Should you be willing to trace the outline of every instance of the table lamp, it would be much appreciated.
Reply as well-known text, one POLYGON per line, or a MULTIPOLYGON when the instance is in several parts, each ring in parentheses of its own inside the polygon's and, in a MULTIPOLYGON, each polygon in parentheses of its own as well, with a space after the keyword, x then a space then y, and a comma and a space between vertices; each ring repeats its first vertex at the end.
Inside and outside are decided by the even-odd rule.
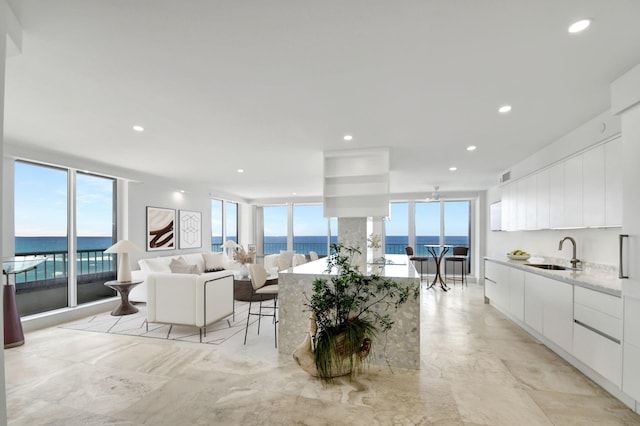
POLYGON ((114 253, 119 255, 118 260, 117 281, 123 283, 132 282, 128 253, 142 253, 141 249, 129 240, 121 240, 104 251, 106 253, 114 253))
POLYGON ((232 240, 228 240, 223 243, 221 247, 224 249, 228 249, 227 252, 228 257, 230 261, 233 261, 233 250, 229 249, 235 249, 233 248, 237 247, 237 243, 232 240))

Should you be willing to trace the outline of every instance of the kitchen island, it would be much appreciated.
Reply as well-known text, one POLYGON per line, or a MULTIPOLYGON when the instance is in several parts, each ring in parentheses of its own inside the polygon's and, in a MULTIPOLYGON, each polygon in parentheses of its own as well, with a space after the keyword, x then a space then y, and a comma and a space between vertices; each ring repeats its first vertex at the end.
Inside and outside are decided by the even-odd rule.
MULTIPOLYGON (((323 258, 316 261, 304 264, 279 273, 279 323, 278 348, 280 356, 291 357, 296 347, 302 343, 309 329, 309 312, 306 307, 307 297, 311 295, 313 282, 317 278, 331 279, 327 269, 327 259, 323 258)), ((411 298, 395 312, 390 313, 394 323, 393 328, 386 334, 380 334, 376 340, 369 361, 374 364, 413 369, 420 369, 420 298, 411 298)), ((375 272, 382 277, 390 278, 404 286, 415 288, 420 286, 420 276, 406 255, 387 255, 386 259, 393 263, 384 265, 367 265, 368 273, 375 272)))

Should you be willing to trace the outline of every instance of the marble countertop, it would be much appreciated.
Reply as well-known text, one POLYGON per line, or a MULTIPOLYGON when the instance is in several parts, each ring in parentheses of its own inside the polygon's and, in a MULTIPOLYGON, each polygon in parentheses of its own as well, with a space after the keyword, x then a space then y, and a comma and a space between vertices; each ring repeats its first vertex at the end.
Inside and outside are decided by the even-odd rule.
MULTIPOLYGON (((367 264, 367 274, 375 273, 383 277, 390 278, 419 278, 419 275, 411 262, 406 255, 385 255, 385 259, 390 263, 383 265, 371 264, 367 264)), ((318 260, 300 265, 280 272, 280 274, 303 274, 316 275, 327 274, 327 258, 323 258, 318 260)))
MULTIPOLYGON (((499 258, 485 257, 486 260, 523 270, 532 273, 550 278, 615 296, 621 298, 621 292, 622 284, 616 272, 612 270, 593 268, 588 266, 580 270, 548 270, 537 268, 530 266, 533 262, 527 261, 512 260, 507 258, 499 258)), ((554 262, 534 262, 537 263, 556 263, 554 262)))

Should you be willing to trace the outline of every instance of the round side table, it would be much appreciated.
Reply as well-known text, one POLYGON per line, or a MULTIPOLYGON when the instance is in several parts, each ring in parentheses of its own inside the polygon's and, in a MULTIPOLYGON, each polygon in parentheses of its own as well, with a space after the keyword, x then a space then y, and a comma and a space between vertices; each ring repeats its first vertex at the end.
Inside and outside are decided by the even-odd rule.
POLYGON ((120 316, 132 314, 138 312, 138 309, 129 302, 129 292, 136 286, 142 283, 143 281, 120 282, 113 280, 115 281, 107 281, 104 285, 111 288, 119 293, 121 297, 121 301, 120 305, 115 308, 111 313, 112 316, 120 316))

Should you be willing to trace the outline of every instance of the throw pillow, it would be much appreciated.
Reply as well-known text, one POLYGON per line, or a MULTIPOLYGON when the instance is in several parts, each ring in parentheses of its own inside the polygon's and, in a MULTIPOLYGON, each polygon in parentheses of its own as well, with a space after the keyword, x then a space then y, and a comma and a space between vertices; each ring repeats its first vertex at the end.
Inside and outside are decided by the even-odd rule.
POLYGON ((187 263, 181 255, 180 257, 171 259, 170 263, 169 264, 170 268, 172 266, 176 266, 187 265, 187 263))
POLYGON ((193 274, 198 274, 197 266, 195 265, 181 264, 172 264, 168 265, 170 266, 172 273, 193 274))
POLYGON ((222 267, 217 267, 219 268, 215 268, 207 269, 204 271, 207 273, 212 272, 216 272, 223 271, 226 269, 222 267))
POLYGON ((225 264, 224 259, 225 257, 223 252, 208 252, 202 254, 205 262, 205 271, 220 268, 224 268, 225 264))

